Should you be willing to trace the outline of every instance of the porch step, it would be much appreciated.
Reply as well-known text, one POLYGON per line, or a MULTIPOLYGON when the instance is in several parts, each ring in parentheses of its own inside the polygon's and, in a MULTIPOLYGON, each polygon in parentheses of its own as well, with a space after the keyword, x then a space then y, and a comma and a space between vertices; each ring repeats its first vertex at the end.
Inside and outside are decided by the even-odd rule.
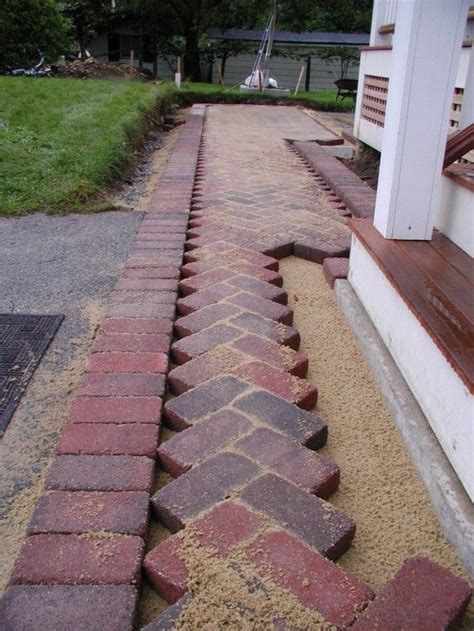
POLYGON ((374 259, 436 345, 470 391, 474 391, 474 266, 471 258, 442 234, 436 231, 432 241, 385 240, 374 227, 371 220, 363 219, 352 219, 350 223, 352 230, 374 259))

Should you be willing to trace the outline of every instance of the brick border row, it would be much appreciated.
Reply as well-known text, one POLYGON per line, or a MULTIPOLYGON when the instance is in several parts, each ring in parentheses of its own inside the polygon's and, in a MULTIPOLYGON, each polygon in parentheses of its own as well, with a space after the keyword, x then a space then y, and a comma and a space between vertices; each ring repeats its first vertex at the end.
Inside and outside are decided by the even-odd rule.
POLYGON ((135 628, 138 597, 160 428, 161 414, 180 273, 205 109, 197 104, 188 116, 136 235, 122 274, 111 295, 108 309, 97 335, 82 379, 77 390, 42 494, 38 500, 22 546, 10 577, 10 584, 0 604, 0 626, 13 631, 50 628, 127 630, 135 628))

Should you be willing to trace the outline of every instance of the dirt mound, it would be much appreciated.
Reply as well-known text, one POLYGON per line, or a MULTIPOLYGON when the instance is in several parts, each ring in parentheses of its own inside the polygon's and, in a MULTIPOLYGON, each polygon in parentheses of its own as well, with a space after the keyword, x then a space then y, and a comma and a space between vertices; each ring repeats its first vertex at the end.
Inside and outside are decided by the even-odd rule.
POLYGON ((57 76, 64 77, 87 79, 113 79, 130 78, 145 81, 154 79, 152 73, 147 69, 135 67, 131 69, 129 65, 117 62, 103 62, 93 58, 89 58, 85 61, 75 60, 56 67, 55 72, 57 76))

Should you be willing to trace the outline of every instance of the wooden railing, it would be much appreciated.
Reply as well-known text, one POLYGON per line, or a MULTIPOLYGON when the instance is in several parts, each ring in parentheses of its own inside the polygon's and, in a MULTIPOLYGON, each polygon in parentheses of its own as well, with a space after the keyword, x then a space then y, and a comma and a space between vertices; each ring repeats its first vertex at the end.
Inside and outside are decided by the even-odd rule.
POLYGON ((443 168, 446 168, 464 156, 469 152, 474 149, 474 122, 464 129, 456 131, 450 135, 446 144, 445 159, 444 157, 443 168))

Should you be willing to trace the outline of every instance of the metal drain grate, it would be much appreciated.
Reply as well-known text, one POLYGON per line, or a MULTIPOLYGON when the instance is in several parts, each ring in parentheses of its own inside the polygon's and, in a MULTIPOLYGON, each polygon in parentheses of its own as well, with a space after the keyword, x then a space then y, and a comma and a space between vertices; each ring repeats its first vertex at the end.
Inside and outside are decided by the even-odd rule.
POLYGON ((0 436, 2 436, 29 381, 40 360, 54 336, 64 317, 60 315, 54 316, 10 314, 0 314, 0 436))

